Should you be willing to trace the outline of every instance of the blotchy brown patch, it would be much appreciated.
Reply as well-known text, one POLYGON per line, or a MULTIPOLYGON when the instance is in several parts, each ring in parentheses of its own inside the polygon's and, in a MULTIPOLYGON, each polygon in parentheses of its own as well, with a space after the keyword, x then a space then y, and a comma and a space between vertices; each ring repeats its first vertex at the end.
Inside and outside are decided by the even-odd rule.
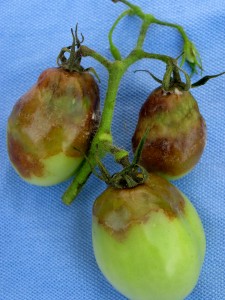
POLYGON ((155 114, 169 112, 173 110, 177 105, 179 105, 180 100, 180 96, 179 95, 168 92, 162 91, 164 90, 160 87, 156 89, 149 95, 149 96, 145 102, 145 103, 140 111, 140 117, 153 117, 155 114))
POLYGON ((20 174, 23 177, 27 179, 31 178, 33 175, 39 177, 43 176, 44 167, 42 163, 39 160, 39 159, 29 153, 27 153, 19 141, 15 140, 9 133, 8 135, 8 151, 10 159, 12 163, 20 174))
MULTIPOLYGON (((185 133, 178 134, 176 138, 170 137, 161 138, 157 138, 153 140, 147 139, 145 145, 143 149, 140 163, 150 172, 156 172, 168 174, 170 176, 178 176, 184 173, 193 168, 200 158, 203 152, 205 145, 205 124, 202 118, 189 132, 185 133)), ((133 139, 133 144, 134 150, 138 146, 139 140, 134 138, 133 139)))
POLYGON ((175 218, 179 218, 180 215, 184 214, 185 208, 185 201, 182 195, 175 186, 174 186, 166 180, 154 174, 150 174, 146 182, 143 184, 130 189, 117 189, 110 187, 105 190, 96 200, 93 207, 93 215, 97 220, 98 223, 103 226, 110 234, 114 235, 117 239, 121 240, 126 237, 127 233, 132 226, 136 224, 141 224, 147 222, 151 217, 151 213, 163 212, 170 222, 175 218))

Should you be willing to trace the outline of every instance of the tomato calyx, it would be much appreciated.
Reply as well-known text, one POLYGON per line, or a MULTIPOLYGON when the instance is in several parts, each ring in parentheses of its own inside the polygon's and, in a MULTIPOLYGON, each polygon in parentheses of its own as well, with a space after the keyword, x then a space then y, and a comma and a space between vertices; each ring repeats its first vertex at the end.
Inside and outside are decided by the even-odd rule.
POLYGON ((144 183, 148 177, 147 171, 141 166, 137 164, 131 164, 120 172, 116 173, 112 176, 111 177, 109 182, 108 185, 121 189, 128 188, 133 188, 136 186, 144 183))
POLYGON ((137 185, 144 184, 148 177, 148 173, 143 167, 138 164, 133 163, 135 162, 130 163, 128 159, 123 158, 120 163, 124 166, 126 164, 128 165, 119 172, 115 173, 112 175, 110 174, 104 165, 101 161, 97 161, 97 165, 101 173, 101 175, 100 175, 96 172, 93 169, 92 171, 98 178, 102 180, 109 186, 119 189, 133 188, 137 186, 137 185))
POLYGON ((162 85, 164 91, 169 92, 173 92, 177 90, 181 91, 188 91, 191 87, 191 81, 189 76, 184 70, 179 67, 177 63, 177 59, 173 59, 167 63, 166 70, 162 80, 157 77, 149 71, 147 70, 136 70, 135 72, 143 71, 148 73, 154 80, 162 85), (185 82, 184 83, 181 79, 180 72, 184 74, 185 78, 185 82))
POLYGON ((64 69, 70 72, 76 72, 80 73, 89 71, 94 74, 100 83, 100 79, 94 68, 90 67, 88 68, 84 68, 81 64, 82 55, 81 46, 84 40, 84 37, 81 32, 81 41, 78 37, 78 24, 76 24, 75 33, 71 27, 71 32, 73 40, 72 44, 71 46, 63 47, 60 52, 57 58, 57 64, 59 67, 64 69), (65 54, 69 52, 69 57, 67 58, 65 54))
POLYGON ((139 143, 134 154, 132 162, 129 161, 129 156, 128 152, 112 145, 109 148, 110 153, 114 156, 114 158, 118 164, 122 165, 123 169, 121 171, 111 175, 100 159, 96 156, 96 163, 102 175, 99 175, 92 167, 92 172, 100 179, 102 180, 109 186, 120 189, 133 188, 138 185, 144 184, 148 177, 148 172, 143 166, 139 165, 139 163, 142 151, 150 129, 147 129, 144 134, 139 143))
POLYGON ((73 40, 72 44, 71 46, 63 47, 60 52, 57 58, 57 65, 62 68, 69 71, 70 72, 83 72, 84 70, 80 63, 81 63, 81 59, 82 57, 80 52, 79 51, 80 47, 84 40, 84 37, 81 32, 81 34, 82 40, 80 41, 78 37, 77 30, 78 32, 78 25, 76 25, 75 34, 74 32, 72 28, 71 27, 71 32, 73 40), (65 53, 69 53, 69 57, 67 58, 65 54, 65 53))
POLYGON ((178 91, 182 92, 184 91, 188 91, 192 88, 198 87, 203 85, 208 81, 213 78, 215 78, 221 76, 225 74, 225 72, 222 72, 218 74, 212 75, 208 75, 201 78, 196 82, 192 84, 191 81, 190 76, 183 69, 178 66, 177 62, 178 58, 177 59, 173 59, 167 63, 166 71, 162 80, 155 76, 154 74, 147 70, 136 70, 133 72, 146 72, 157 82, 161 84, 164 91, 167 92, 174 92, 176 93, 178 91), (182 72, 185 77, 185 81, 184 83, 181 79, 180 72, 181 74, 182 72))

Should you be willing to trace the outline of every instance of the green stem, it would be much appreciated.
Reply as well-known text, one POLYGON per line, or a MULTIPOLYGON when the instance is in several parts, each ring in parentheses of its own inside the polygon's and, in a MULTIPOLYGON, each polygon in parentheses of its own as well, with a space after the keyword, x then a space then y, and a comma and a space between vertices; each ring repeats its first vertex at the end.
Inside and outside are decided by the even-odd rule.
POLYGON ((145 52, 144 50, 140 49, 134 49, 130 54, 124 61, 129 66, 136 62, 136 61, 147 58, 148 59, 154 59, 159 60, 167 64, 168 64, 172 63, 174 59, 166 55, 151 53, 145 52))
POLYGON ((177 29, 181 35, 184 41, 185 42, 189 41, 189 39, 182 26, 168 22, 166 22, 156 19, 154 19, 153 23, 160 25, 171 27, 177 29))
POLYGON ((86 46, 80 46, 79 52, 80 50, 82 54, 82 56, 86 57, 89 56, 93 58, 99 62, 104 66, 105 66, 105 68, 109 69, 111 65, 111 62, 105 58, 105 57, 100 54, 96 52, 90 48, 86 46))
POLYGON ((153 23, 154 23, 155 17, 153 15, 147 14, 145 16, 141 17, 143 21, 140 32, 139 34, 136 48, 141 49, 143 46, 145 39, 146 35, 150 25, 153 23))
POLYGON ((137 48, 141 48, 143 45, 146 34, 148 29, 151 24, 156 24, 170 27, 174 28, 178 30, 182 37, 184 42, 183 49, 183 58, 180 65, 182 66, 185 62, 187 62, 191 68, 192 72, 192 74, 196 72, 198 67, 201 71, 203 70, 202 65, 201 58, 195 46, 189 39, 182 26, 168 22, 163 21, 156 19, 153 15, 144 13, 139 6, 134 5, 132 4, 127 0, 112 0, 115 2, 119 2, 123 3, 129 7, 132 11, 133 14, 137 16, 143 20, 142 28, 139 36, 137 44, 137 48))
MULTIPOLYGON (((109 71, 109 75, 108 86, 105 101, 104 108, 102 114, 100 123, 99 128, 92 142, 88 157, 77 175, 74 179, 72 183, 64 194, 62 198, 64 203, 68 205, 72 203, 73 199, 76 197, 87 180, 93 169, 97 165, 96 156, 97 154, 99 159, 103 158, 109 150, 104 146, 112 144, 111 125, 113 116, 117 93, 121 79, 125 71, 123 64, 116 60, 108 69, 109 71)), ((93 54, 96 58, 96 54, 90 50, 89 54, 93 54)), ((100 62, 102 61, 102 57, 97 56, 100 62)))
POLYGON ((120 82, 122 77, 125 72, 125 66, 122 62, 118 61, 115 61, 109 71, 108 87, 105 100, 104 108, 102 113, 100 126, 99 131, 100 132, 106 133, 110 133, 111 129, 111 125, 114 111, 116 97, 120 82))
POLYGON ((129 10, 123 12, 117 19, 114 23, 112 27, 109 32, 108 39, 109 37, 110 50, 115 60, 121 60, 122 58, 119 50, 115 45, 113 42, 112 37, 114 31, 116 27, 121 20, 122 19, 126 16, 131 14, 132 10, 129 9, 129 10))
POLYGON ((163 21, 156 19, 153 15, 144 13, 139 6, 134 5, 129 2, 130 1, 124 0, 119 0, 119 2, 123 3, 132 9, 134 15, 136 15, 142 19, 144 21, 142 27, 141 32, 143 32, 143 34, 141 33, 139 37, 138 43, 138 47, 141 47, 143 43, 143 41, 146 35, 146 33, 149 27, 152 23, 165 26, 171 27, 177 29, 180 33, 185 43, 186 42, 190 41, 182 26, 168 22, 163 21))
POLYGON ((140 7, 132 4, 128 1, 126 0, 120 0, 117 2, 120 2, 126 5, 132 9, 133 13, 141 18, 144 18, 145 16, 145 14, 140 7))
POLYGON ((141 49, 143 46, 146 35, 150 25, 152 22, 149 20, 144 20, 142 24, 138 39, 136 47, 137 49, 141 49))
POLYGON ((140 7, 132 4, 128 1, 124 0, 119 0, 119 2, 121 2, 130 7, 130 9, 121 14, 114 24, 110 31, 109 36, 110 46, 112 54, 115 51, 115 55, 113 54, 114 58, 117 59, 121 59, 121 57, 119 51, 114 45, 112 41, 112 34, 115 28, 121 19, 126 15, 131 14, 135 15, 139 17, 143 20, 143 22, 138 39, 137 43, 136 48, 142 48, 148 29, 152 22, 153 24, 155 20, 155 19, 153 15, 149 14, 145 14, 141 9, 140 7))

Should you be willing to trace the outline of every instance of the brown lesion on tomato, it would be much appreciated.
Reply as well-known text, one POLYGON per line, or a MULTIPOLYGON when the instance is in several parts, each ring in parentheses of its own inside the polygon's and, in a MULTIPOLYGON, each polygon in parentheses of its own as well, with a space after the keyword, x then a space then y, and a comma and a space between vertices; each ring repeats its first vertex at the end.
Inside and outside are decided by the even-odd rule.
POLYGON ((41 156, 43 159, 46 158, 56 155, 62 151, 62 146, 63 132, 61 128, 56 126, 52 126, 51 130, 49 132, 43 139, 40 146, 41 156))
POLYGON ((97 198, 93 207, 93 215, 97 222, 107 230, 112 235, 119 240, 123 240, 131 228, 137 224, 144 224, 151 219, 151 215, 154 213, 164 213, 166 218, 171 221, 185 213, 185 201, 181 193, 171 184, 166 180, 154 174, 149 174, 149 177, 145 183, 130 189, 117 189, 110 187, 99 197, 97 198))
POLYGON ((33 176, 42 177, 44 172, 44 166, 36 156, 31 154, 30 152, 26 152, 21 143, 16 139, 9 133, 7 138, 8 144, 8 151, 11 162, 20 174, 23 177, 27 179, 31 178, 33 176))
POLYGON ((65 149, 64 150, 65 155, 72 157, 84 157, 85 154, 90 145, 90 132, 84 128, 85 129, 81 130, 80 129, 79 127, 78 133, 70 145, 65 149), (79 146, 79 147, 77 146, 78 144, 79 146))
MULTIPOLYGON (((65 154, 69 156, 75 157, 79 157, 79 156, 83 157, 90 147, 91 141, 98 127, 99 122, 98 107, 96 110, 95 106, 93 110, 93 108, 89 108, 85 113, 80 123, 81 124, 74 124, 73 127, 76 128, 77 134, 74 134, 74 138, 66 149, 64 149, 65 154), (79 145, 79 149, 78 147, 77 145, 79 145)), ((65 133, 69 132, 68 128, 65 133)))
MULTIPOLYGON (((199 118, 198 122, 192 126, 189 131, 185 132, 178 133, 176 137, 167 136, 163 138, 159 138, 151 139, 151 137, 147 138, 146 142, 143 149, 140 162, 149 172, 155 172, 167 174, 169 176, 179 176, 183 174, 192 169, 199 160, 203 152, 205 145, 206 134, 205 123, 203 118, 199 118)), ((138 146, 139 140, 134 136, 132 141, 134 150, 138 146)))
POLYGON ((64 149, 65 154, 72 157, 84 157, 85 153, 87 153, 88 150, 91 144, 91 141, 97 129, 98 123, 98 121, 92 119, 92 115, 89 115, 86 119, 83 125, 80 126, 77 131, 78 133, 74 138, 74 139, 70 145, 65 151, 64 149), (79 148, 76 146, 79 145, 79 148))
POLYGON ((33 115, 37 109, 39 105, 38 92, 37 94, 36 86, 32 86, 34 87, 32 88, 17 101, 14 106, 9 119, 11 119, 10 120, 12 124, 14 119, 15 126, 25 127, 30 125, 33 120, 33 115), (32 101, 29 100, 32 99, 32 101))
POLYGON ((80 73, 76 72, 69 72, 63 69, 57 68, 51 68, 46 71, 40 77, 38 81, 38 87, 45 90, 49 89, 52 90, 51 85, 48 81, 47 85, 44 79, 50 77, 60 82, 59 86, 54 90, 53 99, 49 105, 55 107, 54 119, 59 121, 58 125, 61 129, 63 133, 61 148, 61 150, 65 155, 75 157, 83 156, 89 147, 92 136, 91 133, 95 131, 98 125, 99 118, 97 114, 99 107, 99 89, 93 77, 87 72, 80 73), (59 98, 63 96, 66 97, 65 103, 59 98), (59 105, 58 109, 54 105, 59 105), (79 150, 77 146, 77 145, 79 145, 79 150))
POLYGON ((80 72, 70 72, 61 68, 49 68, 42 73, 39 77, 37 82, 37 86, 40 91, 46 91, 46 90, 50 91, 55 98, 59 98, 62 96, 66 95, 71 98, 75 97, 76 99, 81 100, 87 96, 93 99, 99 97, 99 92, 98 87, 94 79, 90 73, 86 72, 78 73, 80 72))
POLYGON ((179 104, 181 100, 181 98, 179 94, 178 95, 173 93, 167 92, 166 92, 160 87, 159 87, 153 91, 149 96, 142 107, 140 111, 140 118, 151 117, 152 117, 157 114, 169 112, 175 109, 179 104))
MULTIPOLYGON (((168 125, 171 127, 170 130, 174 130, 178 129, 178 122, 184 122, 191 118, 194 119, 198 114, 199 116, 199 111, 197 103, 193 97, 189 92, 184 91, 177 94, 175 93, 165 93, 162 88, 157 88, 152 92, 143 104, 140 110, 139 115, 139 122, 138 126, 145 126, 154 123, 159 123, 159 125, 168 125)), ((179 123, 180 127, 182 127, 183 123, 179 123)))

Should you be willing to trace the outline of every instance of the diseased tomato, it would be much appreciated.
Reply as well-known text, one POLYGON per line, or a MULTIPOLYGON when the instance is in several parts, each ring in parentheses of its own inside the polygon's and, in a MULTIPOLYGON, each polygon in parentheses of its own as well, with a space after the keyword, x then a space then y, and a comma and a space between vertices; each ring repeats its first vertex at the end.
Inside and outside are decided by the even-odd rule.
POLYGON ((151 173, 145 183, 129 189, 116 189, 112 187, 107 188, 95 201, 93 211, 92 235, 94 252, 98 266, 111 284, 128 299, 135 300, 182 300, 193 290, 199 277, 205 254, 205 234, 199 216, 190 201, 174 186, 165 179, 151 173))
POLYGON ((22 178, 33 184, 47 186, 59 183, 67 179, 74 174, 82 161, 85 153, 88 149, 90 141, 98 123, 99 107, 99 89, 92 75, 87 72, 71 72, 67 71, 62 68, 49 68, 42 73, 38 79, 37 83, 24 95, 17 101, 9 117, 8 122, 7 136, 9 157, 15 169, 22 178))
POLYGON ((197 103, 189 91, 180 91, 176 88, 174 92, 165 92, 161 86, 152 92, 147 99, 140 110, 138 123, 132 139, 133 149, 136 149, 144 133, 149 127, 149 133, 144 147, 142 153, 140 163, 150 172, 155 172, 169 179, 175 179, 181 177, 191 170, 198 162, 204 150, 206 138, 206 126, 204 120, 199 111, 197 103))

